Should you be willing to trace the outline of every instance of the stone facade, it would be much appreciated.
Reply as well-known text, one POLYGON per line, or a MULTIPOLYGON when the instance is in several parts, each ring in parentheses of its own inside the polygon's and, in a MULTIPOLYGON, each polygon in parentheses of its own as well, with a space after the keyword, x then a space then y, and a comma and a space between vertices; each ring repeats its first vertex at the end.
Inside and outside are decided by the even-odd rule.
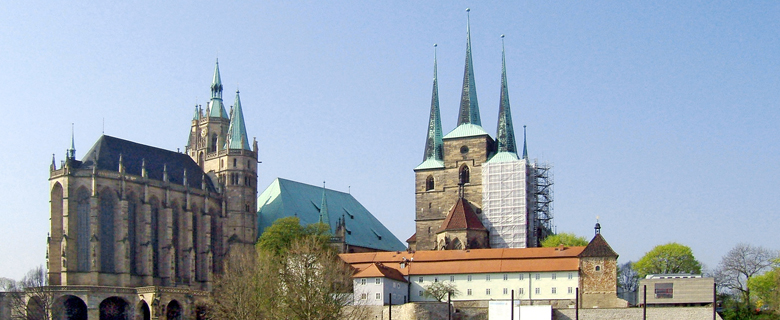
POLYGON ((459 198, 459 184, 465 167, 468 171, 468 182, 464 182, 464 198, 476 207, 477 214, 481 213, 482 195, 482 183, 481 168, 483 163, 487 161, 493 146, 493 140, 488 134, 468 137, 445 139, 443 145, 444 168, 415 170, 416 214, 416 237, 415 250, 432 250, 436 248, 437 240, 436 232, 441 226, 449 211, 459 198), (427 179, 433 177, 434 185, 433 189, 428 190, 427 179))
POLYGON ((205 305, 216 275, 222 272, 223 260, 230 251, 253 246, 256 241, 257 161, 258 154, 257 141, 249 145, 238 95, 228 118, 221 101, 222 84, 217 65, 212 86, 212 99, 205 113, 198 106, 193 118, 185 153, 169 151, 103 135, 81 161, 77 160, 72 146, 60 167, 53 161, 50 169, 51 225, 47 259, 51 289, 70 310, 88 315, 92 319, 104 318, 104 312, 120 312, 118 319, 199 319, 199 304, 205 305))

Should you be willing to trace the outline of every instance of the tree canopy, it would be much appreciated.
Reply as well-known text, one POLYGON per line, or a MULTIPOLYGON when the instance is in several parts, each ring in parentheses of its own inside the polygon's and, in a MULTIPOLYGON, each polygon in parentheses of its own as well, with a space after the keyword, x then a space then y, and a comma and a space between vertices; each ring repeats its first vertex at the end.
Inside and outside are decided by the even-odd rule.
POLYGON ((300 225, 300 220, 296 217, 287 217, 278 219, 269 227, 263 232, 258 241, 258 249, 271 252, 277 255, 286 252, 294 241, 309 236, 314 236, 322 245, 326 244, 330 236, 329 227, 321 223, 312 224, 305 227, 300 225))
POLYGON ((572 233, 559 233, 546 237, 542 242, 542 247, 556 247, 562 244, 565 246, 588 246, 588 240, 584 237, 576 235, 572 233))
POLYGON ((639 278, 643 278, 649 274, 691 273, 696 274, 701 273, 701 263, 695 259, 691 249, 687 246, 673 242, 666 244, 656 246, 635 263, 633 267, 637 271, 639 278))
POLYGON ((760 246, 756 247, 749 244, 740 243, 730 250, 722 259, 715 273, 716 282, 723 288, 730 289, 732 294, 740 294, 744 310, 750 310, 753 302, 751 299, 751 280, 756 284, 761 284, 756 282, 765 279, 755 280, 752 279, 760 275, 769 270, 773 263, 773 260, 777 258, 776 253, 760 246))
POLYGON ((440 281, 442 282, 434 282, 426 286, 425 285, 425 289, 424 296, 436 299, 441 303, 446 296, 447 298, 448 292, 450 295, 450 297, 456 297, 460 292, 457 288, 456 283, 450 282, 440 281))

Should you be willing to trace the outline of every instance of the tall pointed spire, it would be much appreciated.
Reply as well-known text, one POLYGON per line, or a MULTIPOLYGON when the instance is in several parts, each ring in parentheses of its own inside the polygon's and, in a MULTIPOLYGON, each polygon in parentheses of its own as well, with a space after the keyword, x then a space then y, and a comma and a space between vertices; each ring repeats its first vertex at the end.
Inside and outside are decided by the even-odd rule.
POLYGON ((505 52, 503 43, 504 35, 501 35, 502 41, 502 64, 501 87, 501 93, 496 137, 497 147, 497 152, 502 152, 517 153, 517 149, 515 139, 510 107, 506 73, 505 52))
POLYGON ((238 149, 251 150, 249 145, 240 99, 239 92, 237 89, 236 94, 235 102, 232 109, 233 111, 230 121, 227 138, 225 144, 225 149, 238 149))
POLYGON ((526 135, 526 127, 524 124, 523 129, 523 139, 524 137, 523 144, 523 149, 522 158, 527 160, 528 158, 527 148, 526 135))
POLYGON ((470 37, 470 19, 468 16, 470 9, 466 9, 467 13, 467 42, 465 65, 463 84, 460 108, 459 112, 458 125, 465 124, 473 124, 481 126, 480 115, 478 105, 472 60, 471 44, 470 37))
POLYGON ((443 160, 443 152, 442 129, 439 105, 438 88, 437 69, 436 44, 434 44, 434 71, 432 95, 429 123, 424 156, 423 161, 430 159, 439 160, 443 160))
POLYGON ((323 187, 322 200, 320 208, 320 213, 319 222, 324 224, 328 226, 329 232, 330 230, 330 226, 328 210, 326 195, 326 192, 325 183, 323 180, 323 187))
POLYGON ((222 100, 222 95, 223 87, 220 74, 219 69, 218 59, 217 59, 213 78, 211 88, 211 99, 209 107, 209 117, 217 117, 228 118, 227 113, 225 110, 222 100))

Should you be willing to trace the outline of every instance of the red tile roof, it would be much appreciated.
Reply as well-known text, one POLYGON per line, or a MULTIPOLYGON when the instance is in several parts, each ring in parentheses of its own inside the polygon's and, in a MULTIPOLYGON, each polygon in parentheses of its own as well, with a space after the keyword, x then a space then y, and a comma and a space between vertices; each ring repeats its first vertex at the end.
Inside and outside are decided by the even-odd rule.
POLYGON ((408 282, 404 277, 404 276, 399 270, 386 266, 379 262, 375 262, 363 268, 352 277, 355 278, 361 278, 380 277, 384 277, 403 282, 408 282))
POLYGON ((408 243, 416 242, 416 233, 415 233, 410 237, 405 241, 408 243))
POLYGON ((463 198, 459 198, 455 205, 450 211, 437 233, 452 230, 487 230, 476 215, 472 206, 468 201, 463 198))
POLYGON ((527 248, 493 249, 450 250, 436 251, 418 251, 410 253, 405 251, 395 252, 380 252, 341 254, 341 258, 355 268, 362 271, 369 267, 377 261, 391 268, 397 268, 402 275, 423 275, 473 273, 530 272, 575 271, 579 270, 579 256, 586 247, 567 247, 562 250, 557 248, 527 248))
POLYGON ((618 255, 611 247, 601 235, 602 234, 598 233, 594 237, 590 242, 585 249, 580 255, 582 257, 613 257, 617 258, 618 255))

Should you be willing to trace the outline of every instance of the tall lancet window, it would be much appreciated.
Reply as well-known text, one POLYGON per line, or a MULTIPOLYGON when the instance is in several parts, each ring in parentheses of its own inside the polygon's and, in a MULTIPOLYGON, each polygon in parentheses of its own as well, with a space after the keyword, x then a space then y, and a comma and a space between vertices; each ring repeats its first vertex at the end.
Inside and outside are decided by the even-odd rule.
POLYGON ((218 137, 216 133, 211 135, 211 141, 210 148, 209 152, 216 152, 217 150, 218 137))
POLYGON ((98 220, 99 226, 100 257, 101 272, 114 273, 115 269, 114 259, 115 253, 114 247, 115 243, 115 222, 117 203, 115 192, 107 188, 99 194, 100 210, 98 220))
POLYGON ((432 175, 429 175, 426 180, 425 186, 425 190, 428 191, 432 190, 435 188, 434 179, 432 175))
POLYGON ((90 260, 89 249, 90 227, 90 193, 83 187, 78 189, 76 198, 77 200, 77 216, 76 241, 77 249, 78 271, 89 271, 90 260))
POLYGON ((459 183, 461 184, 465 184, 469 183, 470 179, 470 175, 469 168, 468 166, 464 164, 460 169, 459 172, 459 183))

